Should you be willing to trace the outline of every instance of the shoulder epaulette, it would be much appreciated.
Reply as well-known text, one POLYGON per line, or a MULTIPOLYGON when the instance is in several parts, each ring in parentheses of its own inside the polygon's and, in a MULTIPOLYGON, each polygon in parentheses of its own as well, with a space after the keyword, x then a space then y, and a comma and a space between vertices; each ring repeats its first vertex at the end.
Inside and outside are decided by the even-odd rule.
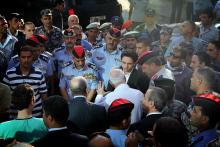
POLYGON ((53 52, 55 53, 61 51, 65 49, 65 46, 60 46, 62 47, 56 48, 53 52))
POLYGON ((97 66, 93 63, 89 62, 87 64, 88 67, 94 70, 97 70, 97 66))
POLYGON ((45 54, 41 54, 39 57, 40 59, 48 63, 50 58, 46 55, 45 54))
POLYGON ((63 68, 67 67, 73 64, 73 62, 71 61, 69 61, 63 64, 63 68))
POLYGON ((12 59, 14 63, 18 63, 19 62, 19 58, 18 55, 16 55, 12 57, 12 59))
POLYGON ((103 44, 99 44, 93 47, 95 48, 92 49, 95 49, 103 47, 103 44))

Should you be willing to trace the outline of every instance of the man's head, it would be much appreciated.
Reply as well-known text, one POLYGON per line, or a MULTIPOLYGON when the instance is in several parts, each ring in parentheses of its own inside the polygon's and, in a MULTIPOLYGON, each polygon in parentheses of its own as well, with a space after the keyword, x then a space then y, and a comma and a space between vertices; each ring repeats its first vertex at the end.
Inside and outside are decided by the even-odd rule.
POLYGON ((99 29, 101 33, 103 38, 105 38, 105 37, 110 29, 111 29, 112 25, 112 23, 110 22, 106 22, 104 23, 101 25, 100 25, 99 29))
POLYGON ((85 78, 81 76, 77 76, 79 77, 75 77, 71 79, 70 86, 71 91, 73 96, 80 95, 86 95, 87 91, 86 92, 87 88, 87 82, 85 78))
POLYGON ((77 42, 79 46, 81 43, 82 35, 83 31, 82 30, 82 26, 78 25, 74 25, 70 28, 73 29, 74 33, 75 31, 76 37, 76 41, 77 39, 76 44, 77 42))
POLYGON ((145 111, 149 113, 154 112, 162 112, 162 111, 166 105, 167 99, 167 95, 165 91, 161 88, 157 87, 150 87, 145 94, 145 96, 143 100, 142 101, 142 106, 145 111))
POLYGON ((126 99, 122 98, 117 98, 119 99, 114 100, 111 104, 108 109, 108 117, 109 125, 115 127, 117 127, 119 129, 126 129, 128 128, 130 124, 130 120, 131 112, 134 107, 134 104, 126 99))
POLYGON ((32 85, 26 84, 21 84, 17 86, 14 90, 12 94, 12 103, 16 108, 17 109, 21 111, 21 110, 31 108, 29 107, 33 108, 34 104, 34 91, 32 87, 30 86, 32 85))
POLYGON ((188 21, 184 21, 181 26, 180 28, 182 35, 192 34, 193 36, 193 34, 196 30, 196 24, 194 22, 190 21, 186 20, 188 21))
POLYGON ((156 11, 153 9, 150 8, 146 10, 145 13, 145 20, 146 24, 151 26, 154 25, 155 25, 155 23, 156 19, 155 21, 156 11))
POLYGON ((10 13, 7 18, 7 20, 9 25, 9 29, 12 30, 18 30, 21 25, 21 20, 23 17, 23 15, 16 13, 10 13))
POLYGON ((163 61, 161 56, 152 55, 151 57, 149 54, 149 58, 146 59, 141 66, 142 72, 143 72, 150 78, 154 75, 160 70, 162 65, 163 65, 163 61))
POLYGON ((74 31, 72 30, 74 29, 67 29, 63 31, 63 35, 64 41, 66 45, 67 49, 71 49, 74 45, 76 41, 76 35, 74 31))
POLYGON ((69 114, 68 104, 66 100, 63 97, 56 95, 48 97, 49 98, 44 101, 43 102, 42 109, 43 107, 43 118, 45 125, 49 128, 55 128, 64 127, 67 121, 69 114))
POLYGON ((202 11, 201 11, 199 15, 199 17, 203 26, 207 26, 211 25, 214 18, 214 14, 212 9, 206 9, 202 11))
POLYGON ((78 45, 77 45, 73 47, 72 53, 74 57, 73 59, 75 67, 78 69, 82 69, 85 65, 85 51, 83 47, 84 46, 78 45))
POLYGON ((202 68, 197 68, 193 73, 191 79, 191 84, 190 86, 191 90, 196 91, 194 92, 199 93, 203 92, 202 93, 209 90, 213 90, 214 87, 215 89, 216 83, 216 77, 215 73, 211 68, 207 67, 200 67, 202 68))
POLYGON ((136 53, 137 53, 139 57, 145 52, 150 51, 150 46, 151 42, 150 39, 142 37, 141 37, 137 39, 136 48, 136 53))
POLYGON ((169 42, 172 35, 172 28, 167 27, 163 27, 160 32, 160 41, 162 44, 167 43, 169 42))
POLYGON ((134 49, 135 51, 137 40, 137 38, 139 34, 139 32, 135 31, 130 31, 126 33, 122 36, 125 38, 126 42, 126 48, 129 49, 134 49))
POLYGON ((116 28, 120 30, 121 30, 121 29, 123 22, 122 18, 119 16, 113 16, 111 19, 112 27, 116 28))
POLYGON ((120 40, 120 36, 121 36, 120 30, 119 30, 116 28, 111 28, 107 34, 106 37, 106 42, 107 50, 111 52, 117 49, 117 46, 120 40))
POLYGON ((8 24, 4 16, 0 15, 0 34, 7 35, 8 24))
POLYGON ((114 87, 116 87, 121 84, 124 83, 125 83, 126 79, 125 80, 125 76, 122 70, 120 69, 115 69, 113 68, 110 72, 109 76, 109 80, 110 84, 114 87))
POLYGON ((34 35, 35 27, 34 23, 29 21, 27 22, 25 22, 24 25, 24 29, 23 33, 25 34, 25 38, 27 39, 31 36, 34 35))
POLYGON ((206 66, 209 66, 211 62, 211 60, 209 56, 206 52, 199 52, 195 53, 192 57, 190 67, 191 67, 193 71, 198 68, 206 66))
POLYGON ((113 147, 113 145, 110 137, 107 133, 103 132, 96 132, 92 134, 91 134, 89 138, 89 140, 88 147, 113 147))
POLYGON ((71 14, 68 18, 68 25, 70 29, 73 25, 79 25, 79 19, 77 15, 72 14, 72 16, 71 14))
POLYGON ((185 49, 178 46, 174 48, 173 49, 171 53, 171 56, 169 62, 170 60, 170 65, 174 68, 179 67, 184 63, 187 55, 187 51, 185 49))
POLYGON ((220 112, 220 98, 219 94, 215 93, 205 93, 207 94, 198 95, 193 98, 194 106, 192 111, 191 112, 191 124, 199 129, 199 131, 204 131, 215 127, 218 122, 220 121, 220 116, 219 118, 220 112))
POLYGON ((88 34, 87 33, 88 38, 92 38, 92 39, 96 40, 97 37, 99 33, 99 27, 100 23, 96 22, 93 22, 91 23, 86 27, 88 34))
POLYGON ((47 28, 52 26, 52 11, 49 9, 43 9, 43 11, 42 9, 40 13, 41 17, 41 22, 42 22, 44 27, 47 28))
POLYGON ((33 47, 27 45, 22 47, 21 48, 18 53, 20 65, 21 68, 30 69, 32 65, 34 57, 33 54, 33 47))
POLYGON ((121 55, 122 67, 123 72, 126 74, 126 73, 130 73, 133 69, 138 58, 138 57, 135 51, 131 50, 125 50, 127 51, 123 51, 121 55))
POLYGON ((187 146, 188 142, 188 136, 187 131, 179 121, 171 117, 163 117, 159 119, 155 122, 153 129, 153 137, 155 141, 156 145, 156 146, 171 147, 183 147, 187 146))
POLYGON ((207 54, 212 58, 210 59, 217 60, 215 59, 219 58, 220 54, 220 41, 212 41, 210 42, 209 43, 207 49, 207 54))
POLYGON ((65 5, 64 0, 55 0, 54 5, 54 6, 58 11, 63 12, 64 12, 65 5))

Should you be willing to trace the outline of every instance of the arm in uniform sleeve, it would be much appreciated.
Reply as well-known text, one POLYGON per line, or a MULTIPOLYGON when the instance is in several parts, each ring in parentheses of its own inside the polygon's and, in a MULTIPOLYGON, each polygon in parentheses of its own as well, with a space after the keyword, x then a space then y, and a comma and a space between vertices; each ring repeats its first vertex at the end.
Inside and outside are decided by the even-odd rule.
POLYGON ((61 95, 65 98, 64 99, 68 101, 68 97, 69 97, 66 90, 67 86, 66 85, 66 80, 65 76, 61 76, 59 84, 60 90, 61 95))

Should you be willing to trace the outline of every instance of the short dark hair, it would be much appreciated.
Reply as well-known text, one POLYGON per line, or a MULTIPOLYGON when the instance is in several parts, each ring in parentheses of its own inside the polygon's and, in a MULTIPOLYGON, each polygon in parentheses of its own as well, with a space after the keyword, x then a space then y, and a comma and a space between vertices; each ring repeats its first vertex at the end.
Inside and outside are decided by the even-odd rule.
POLYGON ((147 47, 148 45, 150 48, 151 44, 151 39, 148 37, 140 37, 137 39, 137 43, 140 43, 145 44, 143 45, 147 47))
POLYGON ((155 122, 154 126, 154 130, 153 135, 156 143, 160 143, 162 147, 183 147, 187 146, 188 142, 188 136, 187 131, 179 121, 171 117, 162 117, 155 122))
POLYGON ((20 56, 21 52, 24 51, 31 51, 29 52, 33 53, 33 47, 32 47, 28 45, 26 45, 22 46, 19 50, 18 48, 18 56, 20 56))
POLYGON ((214 9, 204 9, 200 11, 199 14, 199 15, 203 14, 207 14, 209 18, 212 18, 212 21, 215 17, 215 14, 213 10, 214 9))
POLYGON ((65 125, 67 121, 69 114, 68 104, 66 100, 61 96, 57 95, 52 96, 48 97, 48 99, 44 101, 43 102, 42 106, 45 114, 48 115, 49 115, 54 118, 56 122, 62 125, 65 125))
POLYGON ((65 0, 55 0, 54 2, 54 6, 57 6, 59 3, 59 5, 65 2, 63 1, 65 0))
POLYGON ((122 52, 121 57, 121 61, 123 57, 130 57, 133 61, 135 64, 136 62, 138 58, 138 57, 137 53, 133 50, 126 50, 122 52))
POLYGON ((165 62, 163 57, 161 56, 155 56, 148 59, 148 60, 143 63, 151 64, 154 63, 155 65, 160 66, 164 64, 164 62, 165 62))
POLYGON ((178 52, 180 52, 180 58, 184 60, 185 61, 187 56, 187 52, 186 48, 182 48, 181 46, 176 46, 178 47, 174 47, 173 50, 174 52, 174 50, 178 52))
POLYGON ((149 100, 154 102, 154 105, 157 110, 161 112, 164 108, 166 106, 167 96, 166 91, 159 87, 151 87, 147 90, 151 90, 150 95, 148 99, 149 100))
POLYGON ((204 66, 210 66, 211 62, 210 56, 205 52, 201 51, 199 52, 197 52, 193 55, 196 55, 198 58, 200 64, 203 63, 206 65, 204 66))
POLYGON ((32 85, 26 84, 21 84, 17 86, 14 90, 12 94, 12 102, 17 109, 20 110, 24 110, 22 109, 28 108, 28 107, 30 104, 34 95, 34 92, 31 86, 32 85))
POLYGON ((220 41, 216 40, 208 42, 212 44, 218 49, 216 50, 220 50, 220 41))

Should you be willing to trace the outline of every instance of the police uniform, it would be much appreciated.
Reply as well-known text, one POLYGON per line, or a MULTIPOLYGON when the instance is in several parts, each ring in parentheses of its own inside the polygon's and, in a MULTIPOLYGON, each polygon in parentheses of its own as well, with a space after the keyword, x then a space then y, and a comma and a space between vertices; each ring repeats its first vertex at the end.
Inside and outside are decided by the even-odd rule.
POLYGON ((33 66, 39 68, 41 70, 45 77, 48 77, 53 75, 53 71, 54 71, 52 66, 51 59, 50 57, 45 54, 41 54, 38 58, 33 64, 33 66))
POLYGON ((106 44, 104 44, 104 45, 100 47, 93 50, 92 53, 91 61, 97 66, 99 76, 104 82, 106 88, 108 83, 109 77, 109 73, 112 67, 117 67, 121 66, 121 50, 118 48, 114 51, 110 53, 107 49, 106 46, 106 44))
POLYGON ((72 58, 73 60, 73 55, 70 53, 68 53, 65 46, 62 46, 54 50, 53 55, 53 61, 55 66, 55 70, 58 74, 59 77, 62 70, 62 68, 63 68, 69 65, 73 64, 72 58))
POLYGON ((75 66, 74 64, 70 64, 72 65, 67 65, 66 67, 62 69, 61 76, 60 80, 59 87, 62 88, 66 89, 67 93, 70 99, 72 96, 70 88, 70 82, 73 77, 79 76, 83 76, 87 81, 87 85, 88 89, 92 90, 97 88, 98 81, 97 80, 97 73, 90 65, 89 67, 86 63, 85 65, 82 69, 78 70, 75 66))

